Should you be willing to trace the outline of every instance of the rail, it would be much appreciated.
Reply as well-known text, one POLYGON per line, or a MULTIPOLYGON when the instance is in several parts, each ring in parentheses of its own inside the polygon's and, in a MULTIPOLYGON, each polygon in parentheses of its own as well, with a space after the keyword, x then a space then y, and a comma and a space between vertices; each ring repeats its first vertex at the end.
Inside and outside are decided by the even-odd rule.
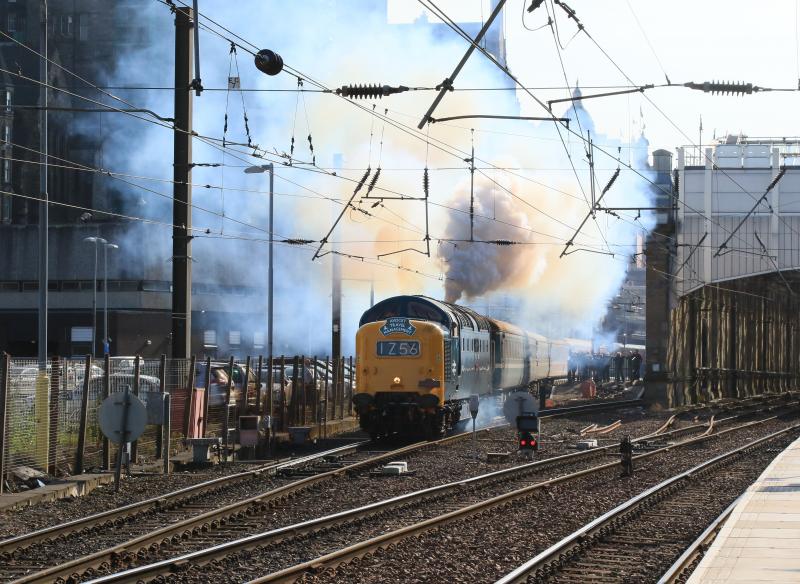
MULTIPOLYGON (((514 478, 523 478, 532 471, 546 465, 572 462, 578 459, 604 455, 616 445, 563 455, 429 488, 274 530, 249 536, 176 557, 92 580, 96 583, 133 582, 167 572, 175 565, 204 563, 230 553, 263 545, 269 541, 283 538, 290 534, 298 534, 316 530, 372 513, 385 512, 390 508, 411 501, 435 496, 439 498, 447 492, 463 493, 465 488, 483 483, 496 483, 514 478)), ((426 530, 432 527, 524 495, 541 488, 592 473, 616 467, 618 462, 596 466, 522 488, 380 536, 255 580, 260 583, 286 580, 296 576, 310 567, 340 562, 367 552, 383 545, 426 530)), ((700 442, 775 419, 776 415, 764 419, 746 423, 710 436, 705 435, 651 451, 635 457, 639 459, 700 442)), ((686 432, 689 428, 682 428, 660 435, 667 436, 686 432)), ((707 424, 696 424, 693 429, 707 429, 707 424)), ((640 441, 646 438, 642 437, 634 441, 640 441)))
POLYGON ((698 557, 705 552, 716 537, 719 531, 734 509, 741 499, 741 495, 728 506, 684 552, 662 576, 656 584, 676 584, 688 570, 698 557))
MULTIPOLYGON (((373 456, 367 459, 349 464, 343 467, 313 475, 225 506, 217 508, 149 532, 115 546, 108 548, 20 577, 14 583, 51 582, 60 577, 67 578, 76 572, 100 565, 123 553, 136 551, 152 544, 157 544, 172 536, 190 533, 197 528, 238 515, 253 506, 288 497, 297 492, 334 477, 349 474, 411 452, 441 445, 470 436, 470 433, 461 433, 432 442, 419 442, 373 456)), ((30 541, 31 544, 60 535, 57 527, 49 529, 46 535, 30 541)), ((99 522, 106 523, 114 516, 110 513, 99 522)), ((298 464, 295 460, 283 465, 298 464)), ((155 499, 158 506, 158 499, 163 502, 164 496, 155 499)), ((321 454, 316 457, 321 459, 325 454, 321 454)), ((81 528, 92 524, 88 523, 81 528)), ((342 448, 354 448, 350 446, 342 448)))
POLYGON ((543 551, 508 574, 494 583, 497 584, 518 584, 526 581, 529 575, 551 563, 557 563, 565 557, 569 557, 568 551, 594 535, 602 528, 653 497, 659 496, 672 486, 691 477, 700 472, 785 434, 800 429, 800 423, 763 437, 743 446, 713 458, 690 469, 672 477, 650 488, 592 521, 543 551))

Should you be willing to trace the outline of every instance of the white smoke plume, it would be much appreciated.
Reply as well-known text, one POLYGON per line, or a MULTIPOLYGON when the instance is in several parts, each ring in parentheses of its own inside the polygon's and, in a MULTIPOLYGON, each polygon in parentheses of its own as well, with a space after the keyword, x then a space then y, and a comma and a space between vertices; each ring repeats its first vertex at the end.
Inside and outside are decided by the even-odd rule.
MULTIPOLYGON (((241 77, 241 87, 266 91, 243 93, 252 141, 269 152, 289 153, 291 136, 295 137, 294 159, 312 160, 307 135, 312 135, 316 165, 330 170, 336 153, 344 159, 337 175, 358 181, 367 167, 383 169, 374 194, 422 196, 422 169, 429 166, 431 179, 429 215, 432 257, 409 251, 376 260, 376 256, 409 248, 425 250, 424 205, 416 201, 355 201, 367 214, 350 209, 331 238, 349 258, 343 258, 343 339, 345 352, 351 352, 359 315, 368 307, 370 280, 375 282, 376 299, 400 293, 422 293, 477 305, 494 303, 500 295, 510 295, 519 323, 539 331, 546 321, 560 321, 571 331, 575 322, 596 319, 624 276, 626 248, 611 248, 617 257, 582 252, 558 259, 561 248, 588 208, 571 173, 539 175, 533 168, 568 168, 568 160, 551 124, 476 122, 434 124, 427 131, 432 145, 410 132, 433 99, 433 92, 410 92, 358 105, 388 116, 395 124, 385 124, 337 96, 308 91, 298 95, 296 79, 287 74, 269 78, 255 69, 250 54, 238 49, 238 73, 227 42, 201 28, 201 75, 206 88, 226 88, 229 75, 241 77), (469 173, 465 161, 474 135, 476 152, 476 208, 475 239, 519 242, 511 246, 444 241, 468 239, 469 173), (488 164, 515 169, 513 173, 492 169, 488 164), (515 193, 528 204, 511 197, 504 189, 515 193), (561 193, 536 183, 549 183, 561 193)), ((446 30, 409 25, 387 25, 383 1, 317 1, 309 3, 245 0, 236 3, 201 2, 201 11, 257 46, 278 51, 289 65, 333 88, 356 82, 431 87, 441 82, 464 53, 464 41, 446 30)), ((195 138, 193 161, 224 166, 198 166, 193 171, 194 203, 193 225, 208 230, 194 239, 194 281, 203 284, 266 285, 267 174, 243 174, 244 166, 266 162, 236 152, 250 152, 245 146, 233 146, 224 154, 195 138)), ((330 255, 311 263, 314 247, 276 246, 276 351, 325 354, 329 349, 330 311, 330 255)), ((342 207, 328 199, 348 200, 356 184, 299 166, 277 166, 275 184, 275 238, 321 239, 342 207)), ((172 131, 123 117, 108 131, 103 166, 132 174, 165 178, 172 177, 172 131)), ((173 18, 164 4, 145 2, 136 16, 149 40, 148 48, 122 52, 112 85, 172 86, 173 18)), ((221 137, 228 111, 228 141, 247 142, 241 93, 208 90, 194 100, 194 129, 199 135, 221 137)), ((169 278, 170 230, 151 226, 131 238, 148 244, 125 246, 124 262, 146 265, 149 272, 169 278)), ((514 91, 448 93, 437 115, 517 111, 514 91)), ((128 214, 163 220, 171 215, 171 184, 134 180, 166 196, 118 184, 128 214)), ((592 222, 576 242, 605 250, 603 239, 625 245, 641 227, 605 215, 598 218, 604 237, 592 222)), ((509 81, 489 62, 475 54, 458 78, 461 87, 506 87, 509 81)), ((623 173, 606 200, 632 206, 649 198, 642 180, 623 173)), ((132 91, 120 93, 140 106, 171 116, 171 91, 132 91)), ((213 309, 263 313, 265 297, 215 297, 213 309)), ((571 138, 571 152, 588 193, 588 180, 580 142, 571 138)), ((597 174, 601 188, 614 170, 606 158, 597 174)), ((263 330, 264 320, 245 323, 253 331, 263 330)), ((599 136, 597 140, 613 151, 617 143, 599 136)), ((584 132, 591 122, 582 112, 584 132)), ((646 159, 646 143, 637 151, 646 159)), ((307 79, 302 88, 315 89, 307 79)))

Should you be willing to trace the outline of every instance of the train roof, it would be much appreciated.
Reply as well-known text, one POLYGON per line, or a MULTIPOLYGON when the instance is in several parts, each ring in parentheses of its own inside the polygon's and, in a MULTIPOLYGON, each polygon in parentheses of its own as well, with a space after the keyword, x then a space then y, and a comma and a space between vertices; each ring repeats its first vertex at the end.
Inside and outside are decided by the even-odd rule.
POLYGON ((419 295, 401 295, 382 300, 366 311, 362 316, 359 322, 359 326, 372 322, 377 322, 395 316, 435 321, 440 323, 450 330, 453 323, 462 328, 466 328, 474 330, 491 330, 491 320, 469 308, 419 295))

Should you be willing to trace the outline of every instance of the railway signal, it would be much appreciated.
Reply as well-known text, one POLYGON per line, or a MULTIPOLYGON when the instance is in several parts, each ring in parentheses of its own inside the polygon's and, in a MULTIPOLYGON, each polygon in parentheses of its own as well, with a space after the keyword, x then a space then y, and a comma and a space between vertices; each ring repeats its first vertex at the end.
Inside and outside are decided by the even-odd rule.
POLYGON ((538 451, 539 447, 539 443, 538 439, 540 430, 540 422, 537 413, 529 413, 518 416, 516 422, 519 433, 519 451, 523 453, 526 458, 530 459, 534 451, 538 451))
POLYGON ((521 451, 527 450, 534 450, 537 445, 537 441, 533 433, 529 432, 520 432, 519 437, 519 447, 521 451))

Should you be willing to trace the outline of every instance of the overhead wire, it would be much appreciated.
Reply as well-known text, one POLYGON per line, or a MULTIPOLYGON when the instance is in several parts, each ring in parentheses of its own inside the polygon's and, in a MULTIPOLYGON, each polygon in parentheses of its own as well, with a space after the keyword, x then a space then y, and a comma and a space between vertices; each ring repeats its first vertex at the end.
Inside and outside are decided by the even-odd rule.
MULTIPOLYGON (((529 96, 546 112, 552 117, 554 122, 566 127, 566 131, 585 142, 586 138, 561 122, 553 115, 545 104, 522 84, 520 80, 505 67, 500 64, 495 57, 475 43, 471 38, 457 27, 454 30, 472 45, 514 82, 518 88, 523 90, 529 96)), ((672 192, 659 185, 629 164, 614 156, 603 148, 596 146, 596 149, 632 172, 661 192, 670 197, 683 207, 708 219, 719 226, 725 232, 727 230, 710 215, 706 215, 702 212, 692 207, 685 201, 672 192)), ((580 25, 582 31, 589 36, 587 31, 580 25)), ((628 82, 634 85, 632 81, 628 77, 628 82)), ((645 93, 645 99, 650 99, 645 93)), ((425 0, 417 0, 421 3, 425 0)))

